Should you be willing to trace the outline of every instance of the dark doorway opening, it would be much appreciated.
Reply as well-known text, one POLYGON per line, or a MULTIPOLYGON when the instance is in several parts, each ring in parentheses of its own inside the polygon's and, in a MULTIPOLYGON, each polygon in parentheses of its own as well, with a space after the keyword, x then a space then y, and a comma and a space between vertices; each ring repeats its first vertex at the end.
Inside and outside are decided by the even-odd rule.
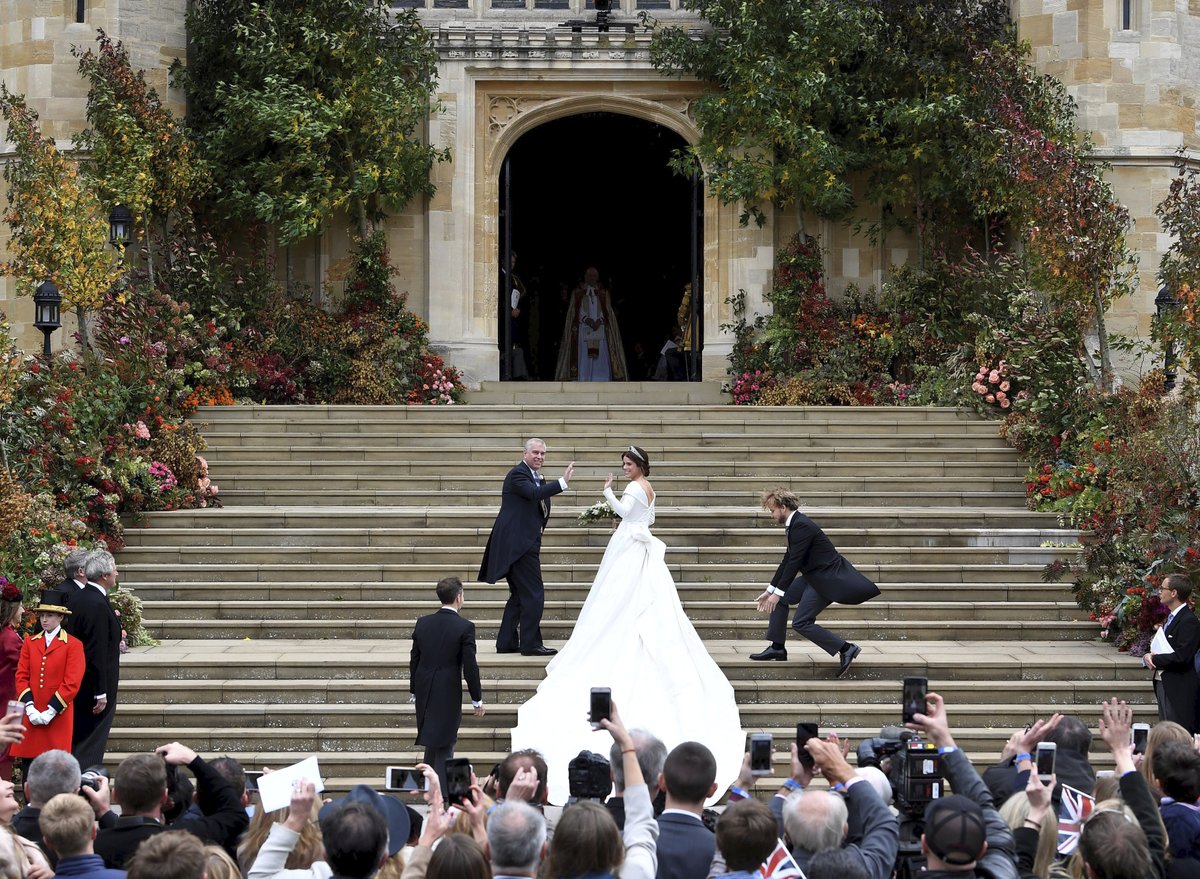
MULTIPOLYGON (((598 111, 551 121, 523 135, 509 152, 500 178, 501 214, 499 266, 504 266, 509 247, 518 254, 513 275, 525 288, 521 318, 500 322, 500 352, 506 351, 506 336, 521 345, 526 378, 554 380, 570 297, 590 265, 598 269, 601 283, 609 290, 623 342, 628 380, 654 379, 662 349, 670 339, 680 340, 680 311, 687 286, 699 272, 702 243, 702 203, 697 182, 673 172, 668 163, 673 153, 687 145, 680 135, 651 121, 598 111)), ((702 286, 694 304, 685 309, 684 327, 690 320, 695 357, 686 358, 681 350, 671 361, 673 380, 698 375, 702 286)), ((501 271, 501 318, 508 314, 507 278, 501 271)), ((501 358, 501 377, 520 377, 520 371, 501 358)))

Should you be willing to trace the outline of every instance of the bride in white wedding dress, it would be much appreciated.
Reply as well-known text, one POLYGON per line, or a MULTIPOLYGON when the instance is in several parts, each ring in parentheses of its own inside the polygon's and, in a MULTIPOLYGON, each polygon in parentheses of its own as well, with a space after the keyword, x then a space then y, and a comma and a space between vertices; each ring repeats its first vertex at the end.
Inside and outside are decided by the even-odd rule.
POLYGON ((646 477, 651 467, 646 452, 632 445, 622 455, 624 473, 630 481, 619 501, 611 489, 612 475, 605 484, 604 496, 622 521, 611 538, 590 591, 568 642, 547 666, 547 676, 533 697, 519 708, 517 725, 512 732, 512 749, 534 748, 546 756, 551 803, 566 803, 569 793, 567 771, 569 762, 583 749, 607 754, 607 736, 594 732, 588 720, 591 687, 610 687, 626 727, 646 730, 661 739, 669 749, 684 741, 700 741, 712 751, 717 761, 717 798, 734 781, 741 766, 745 742, 733 688, 709 654, 682 607, 665 557, 665 544, 649 532, 655 518, 655 494, 646 477))

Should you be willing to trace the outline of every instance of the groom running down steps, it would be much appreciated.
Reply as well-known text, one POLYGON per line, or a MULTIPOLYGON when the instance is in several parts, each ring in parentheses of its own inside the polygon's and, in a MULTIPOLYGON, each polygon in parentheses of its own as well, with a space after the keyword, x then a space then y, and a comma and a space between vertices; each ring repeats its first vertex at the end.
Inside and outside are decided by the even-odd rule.
POLYGON ((574 468, 574 462, 568 465, 562 478, 548 483, 541 474, 547 447, 541 439, 531 438, 525 443, 523 458, 507 475, 503 484, 501 506, 485 549, 478 580, 494 584, 501 578, 508 581, 510 595, 504 609, 496 644, 497 653, 514 653, 520 651, 523 655, 550 656, 558 652, 543 644, 540 626, 544 605, 544 588, 540 565, 541 536, 549 517, 552 497, 566 490, 574 468))
POLYGON ((798 511, 799 501, 793 493, 781 487, 762 493, 762 505, 777 523, 785 526, 787 534, 787 551, 768 588, 756 600, 759 611, 770 613, 767 633, 771 644, 761 652, 750 656, 752 660, 787 660, 785 645, 788 606, 796 605, 792 628, 829 654, 840 656, 839 679, 848 671, 852 662, 861 652, 858 646, 816 624, 816 618, 830 603, 861 604, 880 594, 878 587, 854 568, 852 564, 839 554, 825 533, 808 517, 798 511))

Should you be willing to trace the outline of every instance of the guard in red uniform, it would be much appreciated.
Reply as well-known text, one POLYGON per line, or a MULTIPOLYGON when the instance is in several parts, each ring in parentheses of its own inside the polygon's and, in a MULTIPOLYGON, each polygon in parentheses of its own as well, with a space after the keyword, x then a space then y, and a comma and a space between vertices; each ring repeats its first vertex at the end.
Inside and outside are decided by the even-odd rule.
POLYGON ((25 704, 25 740, 13 746, 12 753, 15 758, 32 759, 51 749, 71 750, 73 726, 73 700, 80 686, 85 670, 85 658, 82 642, 66 633, 61 626, 64 617, 72 612, 65 605, 65 596, 56 591, 46 591, 36 611, 43 631, 27 636, 23 643, 16 673, 17 698, 25 704))

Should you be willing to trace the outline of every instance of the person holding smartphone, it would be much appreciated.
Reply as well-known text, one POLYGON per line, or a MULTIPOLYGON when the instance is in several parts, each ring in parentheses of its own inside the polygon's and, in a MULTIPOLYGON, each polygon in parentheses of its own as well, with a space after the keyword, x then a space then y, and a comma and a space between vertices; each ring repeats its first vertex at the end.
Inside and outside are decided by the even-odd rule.
MULTIPOLYGON (((16 699, 16 673, 22 647, 22 638, 15 627, 23 610, 22 593, 15 583, 11 583, 5 577, 0 577, 0 703, 7 705, 16 699)), ((10 748, 5 747, 0 755, 0 780, 11 780, 13 761, 10 748)), ((23 707, 18 717, 23 716, 23 707)))

